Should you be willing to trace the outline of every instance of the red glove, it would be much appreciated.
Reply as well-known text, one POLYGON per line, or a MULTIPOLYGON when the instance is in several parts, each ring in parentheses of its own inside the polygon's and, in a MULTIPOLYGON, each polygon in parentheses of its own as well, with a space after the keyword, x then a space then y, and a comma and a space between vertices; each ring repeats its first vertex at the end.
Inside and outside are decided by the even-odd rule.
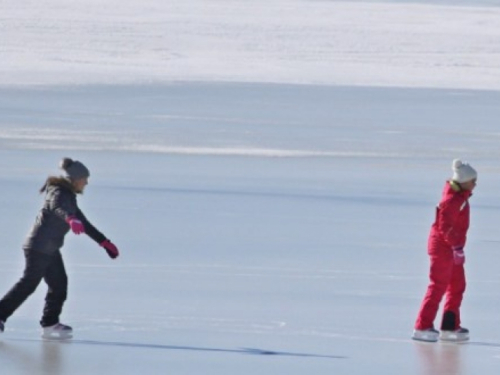
POLYGON ((110 258, 114 259, 119 256, 119 253, 118 249, 111 241, 107 239, 100 243, 100 244, 106 251, 110 258))
POLYGON ((73 232, 78 235, 85 232, 85 229, 81 221, 74 216, 71 216, 66 219, 66 221, 70 227, 73 232))
POLYGON ((463 247, 453 247, 453 252, 454 264, 457 265, 463 265, 465 262, 465 255, 463 249, 463 247))

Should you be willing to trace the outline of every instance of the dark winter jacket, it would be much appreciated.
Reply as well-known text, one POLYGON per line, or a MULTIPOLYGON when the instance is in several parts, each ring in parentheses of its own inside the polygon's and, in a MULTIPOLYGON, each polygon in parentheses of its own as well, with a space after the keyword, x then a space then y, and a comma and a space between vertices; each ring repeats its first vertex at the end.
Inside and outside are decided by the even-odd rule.
POLYGON ((87 219, 78 207, 76 194, 70 182, 63 178, 50 177, 44 186, 41 191, 46 193, 44 204, 37 217, 33 226, 24 243, 23 248, 27 251, 37 251, 49 255, 56 254, 64 244, 64 237, 69 232, 70 227, 66 220, 70 217, 74 216, 81 221, 85 229, 86 234, 99 244, 107 238, 93 226, 87 219))

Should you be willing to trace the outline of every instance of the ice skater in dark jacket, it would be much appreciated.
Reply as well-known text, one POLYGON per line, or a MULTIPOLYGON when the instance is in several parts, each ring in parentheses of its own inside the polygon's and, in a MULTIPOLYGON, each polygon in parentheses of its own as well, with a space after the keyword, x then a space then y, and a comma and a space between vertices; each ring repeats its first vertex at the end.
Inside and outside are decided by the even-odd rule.
POLYGON ((23 246, 25 257, 25 269, 22 277, 0 301, 0 332, 3 332, 5 322, 15 311, 36 289, 43 278, 48 286, 42 317, 40 323, 43 328, 42 337, 49 339, 63 339, 72 337, 72 328, 60 323, 59 319, 67 294, 67 276, 60 250, 64 243, 64 237, 70 230, 77 235, 82 233, 86 234, 104 248, 109 256, 114 259, 119 255, 118 248, 90 223, 78 207, 77 200, 77 195, 82 194, 88 182, 89 171, 82 163, 65 157, 59 164, 64 173, 61 177, 49 177, 41 188, 39 193, 45 193, 45 201, 23 246))

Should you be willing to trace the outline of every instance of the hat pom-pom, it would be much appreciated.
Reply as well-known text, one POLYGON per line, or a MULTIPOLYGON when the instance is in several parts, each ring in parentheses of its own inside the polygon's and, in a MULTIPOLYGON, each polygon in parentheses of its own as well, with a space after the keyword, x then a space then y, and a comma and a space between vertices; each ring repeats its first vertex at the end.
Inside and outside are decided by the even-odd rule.
POLYGON ((454 170, 458 170, 461 166, 462 168, 463 163, 460 159, 456 159, 454 161, 453 159, 452 169, 454 170))
POLYGON ((60 163, 60 165, 59 165, 61 169, 66 170, 72 163, 73 165, 73 160, 70 158, 63 158, 60 163))

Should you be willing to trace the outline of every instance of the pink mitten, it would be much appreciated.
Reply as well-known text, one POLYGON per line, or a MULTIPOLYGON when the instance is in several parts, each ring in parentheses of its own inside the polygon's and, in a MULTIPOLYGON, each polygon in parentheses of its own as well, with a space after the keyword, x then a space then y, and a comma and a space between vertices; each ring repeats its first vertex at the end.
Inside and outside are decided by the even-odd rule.
POLYGON ((71 229, 74 233, 78 235, 85 232, 85 229, 81 221, 76 218, 77 217, 71 216, 66 219, 66 221, 69 225, 71 229))

